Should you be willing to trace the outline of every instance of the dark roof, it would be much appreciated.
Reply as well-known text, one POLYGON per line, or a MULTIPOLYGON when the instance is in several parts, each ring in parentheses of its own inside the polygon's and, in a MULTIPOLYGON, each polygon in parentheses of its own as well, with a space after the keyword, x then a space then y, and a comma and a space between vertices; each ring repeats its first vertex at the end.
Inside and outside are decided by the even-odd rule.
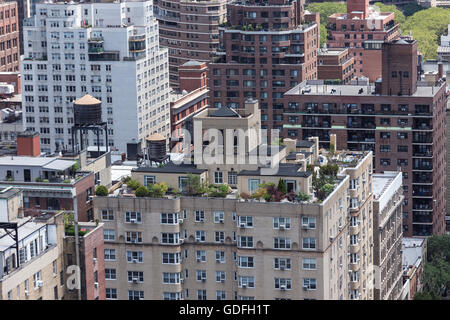
POLYGON ((182 163, 178 165, 172 162, 170 162, 161 167, 140 167, 131 171, 136 172, 142 172, 165 173, 185 173, 200 174, 208 170, 204 169, 197 169, 197 167, 193 164, 186 164, 182 163))
POLYGON ((296 155, 299 154, 304 154, 306 159, 309 156, 313 154, 312 152, 300 151, 298 152, 293 152, 289 154, 286 156, 286 160, 296 160, 296 155))
POLYGON ((314 144, 314 142, 313 141, 303 140, 299 140, 298 142, 297 140, 296 147, 303 148, 309 148, 313 146, 314 144))
POLYGON ((234 110, 228 107, 222 107, 212 111, 209 116, 212 117, 240 117, 240 115, 234 110))
MULTIPOLYGON (((280 162, 278 172, 273 176, 292 177, 308 177, 313 173, 310 171, 298 171, 301 167, 301 165, 287 164, 281 164, 280 162)), ((256 169, 258 170, 243 170, 237 175, 242 176, 260 176, 261 174, 261 168, 256 169)))
POLYGON ((16 188, 9 187, 3 188, 5 187, 1 187, 0 190, 0 198, 3 199, 8 199, 16 194, 20 192, 20 190, 16 188))

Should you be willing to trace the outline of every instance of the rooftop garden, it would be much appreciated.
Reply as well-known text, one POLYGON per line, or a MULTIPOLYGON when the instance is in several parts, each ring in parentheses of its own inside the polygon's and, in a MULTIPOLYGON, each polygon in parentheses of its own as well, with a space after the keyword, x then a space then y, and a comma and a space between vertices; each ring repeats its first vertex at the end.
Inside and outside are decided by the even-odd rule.
MULTIPOLYGON (((75 236, 74 214, 73 212, 68 212, 64 214, 65 236, 75 236)), ((78 234, 79 236, 83 236, 89 232, 89 231, 78 226, 78 234)))

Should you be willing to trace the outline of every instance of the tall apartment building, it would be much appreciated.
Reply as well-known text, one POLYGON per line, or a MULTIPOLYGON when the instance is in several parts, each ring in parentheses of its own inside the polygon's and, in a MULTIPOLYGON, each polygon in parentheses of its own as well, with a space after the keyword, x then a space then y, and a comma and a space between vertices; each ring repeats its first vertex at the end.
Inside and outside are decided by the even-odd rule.
MULTIPOLYGON (((274 175, 265 175, 259 164, 180 164, 169 163, 157 167, 143 166, 133 170, 131 176, 143 185, 164 182, 181 192, 181 196, 170 192, 160 198, 136 197, 126 186, 112 196, 95 198, 95 216, 104 223, 106 292, 106 299, 185 299, 189 300, 218 299, 242 300, 257 299, 373 299, 373 251, 372 192, 372 152, 351 152, 319 153, 317 139, 312 138, 308 141, 285 139, 280 149, 271 148, 269 160, 280 159, 279 170, 274 175), (319 171, 320 158, 323 165, 337 165, 337 173, 332 183, 332 190, 320 200, 312 185, 312 172, 307 169, 307 164, 314 164, 319 171), (256 195, 264 183, 278 183, 281 178, 286 182, 286 193, 303 194, 302 200, 297 197, 279 201, 263 201, 256 195), (189 173, 206 183, 217 185, 226 184, 229 188, 226 195, 207 196, 190 194, 189 173), (254 196, 250 201, 246 194, 254 196)), ((201 122, 204 129, 215 123, 222 129, 246 129, 255 126, 260 128, 259 111, 256 101, 248 101, 243 109, 209 108, 194 117, 194 122, 201 122)), ((257 141, 249 141, 249 149, 253 148, 257 141)))
POLYGON ((63 214, 51 215, 44 215, 40 217, 24 217, 20 209, 23 203, 21 190, 9 187, 0 189, 0 202, 3 209, 0 215, 0 300, 63 300, 65 286, 64 279, 63 247, 64 225, 63 214))
POLYGON ((441 35, 441 40, 440 45, 437 50, 438 52, 438 60, 441 61, 445 61, 450 62, 450 23, 448 26, 448 31, 447 35, 441 35))
POLYGON ((19 58, 20 52, 19 35, 18 2, 1 1, 0 4, 0 72, 8 72, 19 71, 19 66, 20 62, 19 58))
POLYGON ((354 72, 357 77, 366 76, 372 83, 381 77, 381 69, 382 64, 381 57, 381 48, 383 42, 393 40, 399 37, 398 26, 394 21, 394 13, 376 12, 369 5, 369 0, 349 0, 347 3, 347 13, 336 13, 330 16, 327 25, 327 37, 329 48, 348 48, 351 55, 354 55, 354 72))
POLYGON ((210 104, 216 108, 223 106, 235 108, 243 108, 246 99, 253 98, 259 101, 262 113, 261 118, 263 129, 282 129, 282 110, 287 107, 283 103, 283 93, 305 79, 317 79, 317 49, 319 45, 319 27, 316 13, 305 15, 303 8, 303 1, 282 1, 268 0, 260 2, 252 0, 232 2, 228 4, 228 12, 227 25, 219 27, 220 37, 220 46, 215 58, 209 66, 209 87, 211 91, 210 104))
POLYGON ((154 13, 159 22, 160 46, 168 47, 169 53, 169 64, 170 86, 173 88, 178 88, 180 84, 178 70, 179 66, 191 60, 209 63, 219 45, 219 26, 226 21, 227 7, 228 0, 177 1, 172 1, 154 0, 154 13))
POLYGON ((402 292, 403 284, 402 251, 402 204, 404 199, 402 185, 402 174, 399 172, 386 172, 383 174, 373 174, 373 191, 374 195, 373 206, 373 215, 374 261, 375 279, 374 300, 399 300, 402 292))
POLYGON ((447 99, 445 82, 440 79, 432 83, 417 80, 417 41, 402 39, 383 44, 383 77, 373 85, 363 82, 356 82, 346 85, 324 85, 322 81, 305 81, 285 94, 286 102, 290 109, 285 114, 284 136, 305 139, 311 136, 318 136, 321 146, 328 146, 332 132, 337 135, 337 149, 372 150, 374 154, 374 169, 376 173, 402 170, 405 199, 403 209, 404 235, 409 236, 425 236, 445 233, 445 120, 447 99))
MULTIPOLYGON (((152 1, 104 2, 106 3, 88 2, 68 4, 62 2, 36 4, 36 15, 24 22, 24 36, 25 52, 21 66, 24 118, 26 127, 41 133, 41 149, 45 152, 53 152, 72 148, 71 131, 74 121, 73 102, 88 93, 102 102, 102 120, 108 124, 108 144, 112 151, 126 151, 126 143, 133 139, 139 139, 145 147, 145 138, 155 132, 168 136, 170 132, 170 122, 168 56, 167 50, 159 47, 158 24, 153 15, 152 1)), ((89 138, 89 145, 96 145, 96 139, 89 138)))

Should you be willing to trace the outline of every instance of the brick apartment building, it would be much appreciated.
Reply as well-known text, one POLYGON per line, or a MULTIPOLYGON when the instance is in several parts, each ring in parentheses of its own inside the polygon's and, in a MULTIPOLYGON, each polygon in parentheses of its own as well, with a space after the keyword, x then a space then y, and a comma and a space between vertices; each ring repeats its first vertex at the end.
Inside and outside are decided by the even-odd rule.
POLYGON ((374 154, 374 172, 399 170, 403 171, 403 185, 405 198, 403 209, 403 227, 405 236, 426 236, 432 234, 443 234, 445 230, 445 121, 447 97, 445 90, 445 82, 439 79, 432 84, 417 80, 417 41, 402 39, 383 44, 383 77, 373 85, 366 83, 354 83, 346 85, 325 85, 321 80, 305 81, 285 94, 286 103, 289 108, 284 114, 283 136, 305 139, 311 136, 318 136, 321 146, 328 146, 332 132, 337 135, 337 149, 372 150, 374 154))
POLYGON ((19 24, 18 15, 17 2, 2 2, 0 4, 0 72, 8 72, 19 71, 19 24))
POLYGON ((327 37, 329 48, 349 48, 350 54, 354 56, 354 71, 356 77, 365 76, 372 82, 377 80, 381 75, 381 48, 383 42, 392 40, 399 37, 398 26, 394 21, 394 13, 376 12, 369 5, 369 0, 351 0, 347 2, 347 13, 337 13, 330 16, 327 25, 327 37))
POLYGON ((283 1, 269 0, 261 2, 253 0, 232 2, 228 4, 228 12, 227 25, 219 28, 220 34, 220 47, 214 60, 209 66, 209 87, 211 91, 210 102, 211 106, 217 108, 223 106, 234 108, 243 108, 245 100, 250 98, 259 100, 262 116, 262 129, 268 129, 275 128, 282 129, 283 109, 287 107, 283 103, 283 96, 286 91, 304 80, 317 78, 317 49, 319 45, 319 23, 318 14, 305 14, 303 10, 303 1, 283 1))
POLYGON ((337 80, 344 84, 349 83, 353 79, 354 75, 354 57, 349 53, 349 49, 345 48, 338 48, 332 49, 322 48, 324 49, 319 49, 317 58, 318 62, 317 68, 318 74, 318 79, 323 80, 337 80))
MULTIPOLYGON (((183 142, 186 137, 183 136, 182 129, 188 130, 193 137, 193 128, 192 117, 208 107, 208 101, 209 91, 207 87, 207 64, 197 61, 189 61, 179 67, 179 79, 180 85, 179 89, 172 92, 170 96, 172 100, 170 107, 171 115, 171 151, 182 153, 185 146, 183 142)), ((186 141, 189 145, 192 141, 186 141)))
POLYGON ((176 0, 172 1, 154 0, 154 13, 159 22, 159 39, 162 46, 169 48, 169 67, 170 87, 174 88, 178 88, 180 84, 178 69, 179 66, 191 60, 196 60, 202 62, 210 62, 211 59, 219 45, 219 25, 223 24, 226 20, 227 9, 226 7, 228 0, 185 1, 176 0))

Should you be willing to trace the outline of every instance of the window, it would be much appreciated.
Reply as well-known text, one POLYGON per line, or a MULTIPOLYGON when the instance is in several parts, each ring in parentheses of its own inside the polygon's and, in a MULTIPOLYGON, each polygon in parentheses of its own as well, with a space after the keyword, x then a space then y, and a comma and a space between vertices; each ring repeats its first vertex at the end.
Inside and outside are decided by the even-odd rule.
POLYGON ((125 217, 125 222, 130 223, 140 223, 142 222, 141 213, 139 212, 126 212, 125 217))
POLYGON ((238 259, 238 266, 241 268, 253 268, 254 266, 254 257, 250 256, 239 256, 238 259))
POLYGON ((215 259, 217 263, 224 263, 226 262, 225 253, 224 251, 215 251, 215 259))
POLYGON ((223 172, 217 171, 215 172, 214 173, 214 183, 217 184, 222 184, 223 182, 223 172))
POLYGON ((291 218, 278 217, 274 217, 276 218, 273 218, 273 228, 276 229, 290 229, 291 223, 291 218))
POLYGON ((302 228, 309 229, 315 229, 316 227, 316 218, 314 217, 302 217, 302 228))
POLYGON ((238 219, 238 227, 243 228, 252 228, 254 227, 253 220, 253 216, 239 216, 238 219))
POLYGON ((316 290, 317 288, 317 283, 316 279, 312 278, 303 278, 303 287, 308 290, 316 290))
POLYGON ((216 282, 218 282, 225 283, 226 277, 226 273, 223 271, 216 271, 216 282))
POLYGON ((226 292, 224 291, 216 291, 216 300, 226 300, 226 292))
POLYGON ((194 214, 195 216, 195 222, 204 222, 205 220, 205 214, 203 210, 195 210, 194 214))
POLYGON ((177 224, 178 222, 178 214, 176 213, 161 213, 161 224, 177 224))
POLYGON ((303 249, 316 249, 316 239, 314 238, 303 238, 302 241, 302 245, 303 249))
POLYGON ((117 279, 116 270, 117 269, 109 269, 105 268, 105 279, 108 280, 115 280, 117 279))
POLYGON ((53 276, 56 276, 57 274, 57 262, 55 259, 52 264, 53 274, 53 276))
POLYGON ((128 278, 128 282, 137 282, 141 283, 144 282, 144 278, 143 273, 142 271, 129 271, 127 272, 128 278))
POLYGON ((127 262, 132 263, 143 263, 143 252, 141 251, 127 251, 127 262))
POLYGON ((200 300, 207 300, 207 295, 206 290, 198 290, 197 293, 197 299, 200 300))
POLYGON ((179 284, 181 281, 181 273, 168 273, 164 272, 163 275, 163 284, 179 284))
POLYGON ((199 262, 206 262, 206 251, 204 250, 197 250, 196 253, 196 261, 199 262))
POLYGON ((224 212, 222 211, 215 211, 214 214, 214 223, 223 223, 224 221, 224 212))
POLYGON ((163 300, 181 300, 182 296, 181 297, 181 292, 164 292, 163 295, 163 300))
POLYGON ((115 239, 115 230, 109 229, 104 229, 104 240, 107 241, 114 241, 115 239))
POLYGON ((144 186, 148 187, 149 186, 156 183, 156 177, 154 176, 144 176, 144 186))
POLYGON ((115 261, 116 259, 116 250, 114 249, 104 249, 104 260, 107 261, 115 261))
POLYGON ((161 243, 164 244, 179 244, 179 233, 162 233, 161 236, 161 243))
POLYGON ((316 258, 303 258, 302 261, 302 265, 303 269, 308 270, 314 270, 318 267, 317 266, 316 258))
POLYGON ((207 275, 206 270, 196 270, 196 280, 199 281, 206 281, 207 277, 207 275))
POLYGON ((218 243, 224 243, 225 241, 225 232, 221 231, 215 231, 215 242, 218 243))
POLYGON ((249 236, 239 236, 238 239, 238 247, 247 248, 253 248, 253 237, 249 236))
POLYGON ((274 249, 290 249, 291 247, 291 242, 290 238, 281 237, 278 237, 274 238, 274 249))
POLYGON ((126 232, 126 242, 129 243, 142 243, 143 241, 142 236, 142 232, 136 232, 132 231, 134 232, 126 232))
POLYGON ((181 260, 181 253, 162 253, 162 263, 165 264, 180 264, 181 260))
POLYGON ((102 210, 102 221, 113 221, 114 219, 114 215, 113 210, 109 209, 106 209, 102 210))
POLYGON ((275 289, 284 290, 288 290, 292 289, 292 280, 287 278, 275 278, 274 281, 274 287, 275 289))
POLYGON ((205 242, 206 240, 206 232, 202 230, 197 230, 195 234, 195 240, 198 242, 205 242))
POLYGON ((231 185, 236 185, 237 183, 237 172, 235 171, 229 171, 228 174, 228 184, 231 185))
POLYGON ((239 276, 238 284, 240 288, 253 288, 255 287, 254 278, 253 276, 239 276))
POLYGON ((281 270, 290 270, 291 268, 291 259, 289 258, 280 258, 276 257, 278 258, 274 258, 274 269, 281 270))
POLYGON ((144 291, 129 290, 128 292, 129 300, 143 300, 144 298, 144 291))
POLYGON ((106 288, 106 299, 108 300, 112 300, 117 299, 117 289, 115 288, 106 288))
POLYGON ((247 180, 249 181, 249 191, 251 194, 258 189, 260 184, 260 180, 258 179, 251 179, 247 180))

